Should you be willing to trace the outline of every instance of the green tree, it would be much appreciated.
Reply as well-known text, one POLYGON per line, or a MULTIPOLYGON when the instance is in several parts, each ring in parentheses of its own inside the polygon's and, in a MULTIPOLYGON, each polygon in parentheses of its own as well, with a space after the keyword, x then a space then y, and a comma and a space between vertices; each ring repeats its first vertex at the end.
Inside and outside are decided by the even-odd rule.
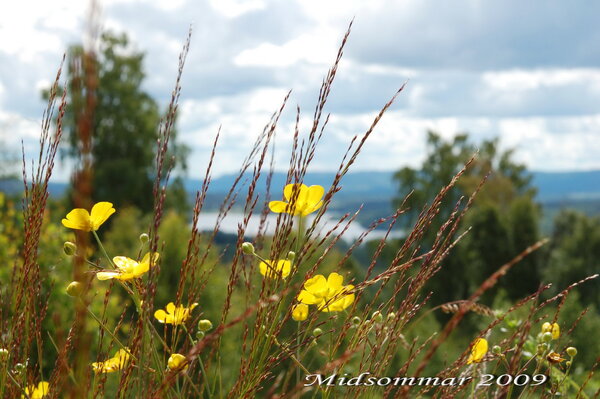
MULTIPOLYGON (((94 202, 105 200, 111 201, 118 207, 133 205, 146 212, 152 208, 153 202, 152 190, 155 173, 155 157, 157 134, 161 116, 158 103, 141 87, 145 76, 143 69, 144 54, 133 49, 125 35, 106 33, 101 36, 98 55, 93 57, 80 45, 69 48, 68 66, 69 84, 68 92, 70 99, 64 126, 69 141, 68 157, 78 160, 86 151, 82 147, 82 133, 89 129, 91 137, 90 153, 92 168, 92 198, 94 202), (82 123, 81 113, 91 108, 91 127, 82 123), (88 90, 93 90, 93 100, 91 105, 88 90)), ((174 159, 179 171, 184 172, 186 168, 187 147, 178 143, 172 135, 172 154, 167 159, 174 159)))
MULTIPOLYGON (((600 270, 600 217, 589 217, 581 213, 570 210, 564 210, 555 218, 551 240, 543 272, 544 280, 554 283, 552 288, 555 293, 569 285, 596 273, 600 270)), ((598 278, 577 287, 583 304, 593 303, 600 306, 600 282, 598 278)))
MULTIPOLYGON (((440 190, 447 185, 473 155, 477 153, 475 160, 458 182, 448 193, 439 211, 439 215, 430 227, 424 240, 422 249, 427 250, 432 244, 438 230, 453 211, 458 200, 463 196, 467 197, 475 191, 484 177, 490 175, 462 224, 462 229, 471 226, 471 232, 463 239, 446 260, 438 276, 430 281, 428 288, 434 291, 434 300, 442 302, 461 299, 470 294, 488 276, 528 246, 537 241, 538 207, 534 201, 535 189, 530 186, 531 177, 524 166, 513 161, 513 150, 500 151, 497 139, 483 141, 478 147, 470 142, 467 134, 459 134, 447 142, 434 132, 429 131, 427 142, 427 155, 420 169, 406 167, 397 172, 394 177, 399 186, 399 194, 394 201, 396 206, 400 205, 408 193, 413 192, 406 203, 410 210, 403 216, 403 227, 410 228, 415 222, 426 203, 430 203, 440 190)), ((527 263, 514 267, 511 278, 512 283, 508 289, 510 297, 515 298, 531 292, 539 283, 536 257, 527 259, 527 263)))

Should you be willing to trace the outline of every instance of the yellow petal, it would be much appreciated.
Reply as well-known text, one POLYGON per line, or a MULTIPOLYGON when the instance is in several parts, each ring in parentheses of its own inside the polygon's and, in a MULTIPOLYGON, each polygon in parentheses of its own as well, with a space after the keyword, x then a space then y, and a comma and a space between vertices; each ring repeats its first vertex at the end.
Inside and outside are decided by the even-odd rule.
POLYGON ((301 303, 301 304, 294 305, 292 309, 292 318, 296 321, 302 321, 307 319, 309 307, 305 304, 301 303))
POLYGON ((560 326, 557 324, 559 323, 553 323, 551 331, 553 339, 557 341, 560 337, 560 326))
POLYGON ((97 276, 98 280, 107 280, 119 277, 121 273, 117 272, 112 272, 108 271, 110 272, 100 272, 96 273, 96 278, 97 276))
MULTIPOLYGON (((139 263, 150 263, 150 257, 151 253, 149 252, 145 254, 141 262, 139 263)), ((157 263, 160 257, 159 253, 155 252, 152 255, 152 261, 153 265, 157 263)))
POLYGON ((322 275, 317 275, 307 280, 304 284, 304 289, 316 295, 323 294, 327 291, 327 282, 326 278, 322 275))
POLYGON ((273 201, 269 202, 269 207, 272 212, 277 213, 288 213, 288 203, 281 201, 273 201))
POLYGON ((476 363, 480 362, 488 351, 488 343, 486 339, 482 338, 477 338, 472 344, 471 348, 471 352, 467 360, 467 364, 476 363))
POLYGON ((294 191, 294 186, 299 186, 295 190, 299 193, 295 194, 298 195, 297 202, 304 202, 304 200, 307 196, 308 192, 308 187, 303 184, 294 183, 284 186, 284 197, 289 203, 293 197, 294 191))
POLYGON ((143 263, 136 264, 131 273, 132 277, 139 277, 141 276, 149 270, 150 266, 150 264, 146 262, 141 262, 143 263))
POLYGON ((158 309, 160 310, 155 311, 154 316, 160 323, 165 323, 168 321, 169 317, 167 313, 162 309, 158 309))
POLYGON ((306 202, 310 203, 311 204, 316 204, 320 202, 325 192, 324 188, 322 186, 318 185, 313 185, 309 187, 308 186, 306 202))
POLYGON ((330 291, 337 291, 341 289, 343 284, 343 278, 344 277, 339 274, 334 272, 329 275, 327 279, 327 285, 330 291))
POLYGON ((285 278, 290 274, 291 270, 291 261, 289 260, 279 260, 278 263, 278 268, 281 272, 281 277, 285 278))
POLYGON ((182 369, 185 371, 188 367, 187 362, 187 358, 180 354, 177 353, 173 354, 169 357, 167 365, 170 370, 178 370, 182 369))
POLYGON ((121 272, 126 273, 131 273, 139 263, 130 258, 123 256, 117 256, 113 258, 113 261, 115 265, 121 272))
POLYGON ((176 310, 176 307, 174 303, 172 302, 171 302, 167 304, 165 308, 168 314, 174 314, 176 310))
POLYGON ((321 302, 322 298, 314 296, 314 295, 309 292, 305 290, 302 290, 299 294, 297 298, 298 301, 304 304, 309 305, 315 305, 321 302))
POLYGON ((92 207, 90 219, 93 227, 93 230, 97 230, 115 211, 112 203, 108 202, 99 202, 92 207))
POLYGON ((62 223, 65 227, 73 229, 87 231, 91 231, 93 228, 88 211, 84 209, 80 208, 74 209, 66 215, 66 219, 62 219, 62 223))
POLYGON ((259 267, 260 273, 264 276, 271 278, 277 278, 281 277, 284 278, 288 276, 290 272, 291 268, 291 262, 288 260, 277 260, 279 261, 268 260, 267 263, 263 262, 260 262, 259 267))
POLYGON ((320 201, 317 204, 313 205, 309 205, 305 206, 302 210, 302 216, 307 216, 307 215, 316 211, 322 207, 323 203, 324 202, 320 201))

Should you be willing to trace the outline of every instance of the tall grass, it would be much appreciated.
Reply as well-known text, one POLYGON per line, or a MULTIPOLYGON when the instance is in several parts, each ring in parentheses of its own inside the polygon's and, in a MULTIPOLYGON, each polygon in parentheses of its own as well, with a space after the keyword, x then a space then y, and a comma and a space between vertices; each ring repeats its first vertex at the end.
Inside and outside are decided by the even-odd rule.
MULTIPOLYGON (((62 133, 62 121, 66 104, 66 88, 59 97, 60 69, 44 113, 39 156, 32 165, 22 162, 25 186, 23 205, 24 236, 22 250, 12 269, 11 281, 2 284, 0 314, 0 347, 5 349, 0 360, 0 394, 6 398, 35 397, 34 390, 42 380, 49 383, 46 397, 209 398, 271 398, 320 397, 324 398, 453 397, 587 397, 586 384, 594 377, 591 369, 585 382, 577 384, 569 374, 573 358, 565 352, 570 332, 577 326, 563 326, 560 338, 539 334, 542 322, 560 323, 562 305, 579 281, 548 300, 540 299, 550 285, 544 285, 505 311, 498 311, 478 302, 514 265, 546 242, 535 243, 480 284, 469 298, 428 308, 431 293, 425 290, 426 282, 435 277, 459 240, 470 231, 460 226, 484 181, 469 198, 462 198, 439 230, 431 248, 422 248, 423 238, 437 219, 446 195, 471 165, 472 160, 426 205, 400 247, 391 249, 387 234, 377 244, 369 263, 354 273, 347 267, 356 248, 368 239, 371 231, 383 225, 389 234, 406 209, 404 204, 386 219, 377 220, 341 255, 336 245, 360 212, 343 215, 329 231, 320 231, 319 225, 375 127, 403 90, 404 84, 383 106, 366 132, 353 136, 340 160, 335 178, 322 197, 322 203, 312 219, 280 212, 273 236, 266 236, 269 198, 281 199, 283 187, 271 187, 274 164, 273 148, 278 122, 289 101, 289 92, 257 138, 221 206, 213 232, 201 232, 196 225, 209 192, 213 166, 218 161, 220 131, 216 133, 201 189, 196 193, 192 211, 192 225, 177 284, 167 287, 161 277, 162 258, 151 260, 148 272, 139 278, 123 281, 98 281, 96 272, 113 268, 113 255, 128 255, 139 261, 146 252, 160 253, 171 244, 160 237, 171 167, 168 152, 181 92, 181 79, 190 42, 189 35, 180 56, 177 76, 167 115, 158 130, 153 218, 146 231, 129 231, 134 236, 146 233, 136 254, 106 254, 98 234, 77 231, 75 253, 72 257, 73 279, 81 284, 70 292, 73 309, 71 321, 54 336, 43 327, 54 295, 65 288, 46 284, 46 265, 40 263, 38 247, 48 199, 48 185, 62 133), (314 276, 338 272, 352 287, 329 298, 324 310, 349 294, 355 297, 345 310, 325 312, 312 305, 305 319, 292 314, 300 291, 307 288, 314 276), (428 366, 469 311, 490 322, 485 329, 465 339, 468 343, 484 337, 491 344, 484 356, 473 361, 469 344, 461 348, 462 354, 435 371, 428 366), (215 242, 220 224, 237 203, 243 206, 233 256, 223 267, 222 250, 215 242), (399 381, 405 377, 468 380, 462 385, 419 384, 345 385, 343 381, 362 374, 399 381), (167 304, 154 301, 158 290, 169 291, 176 306, 200 305, 178 324, 164 324, 153 315, 167 304), (546 375, 544 384, 478 385, 481 374, 546 375), (453 314, 444 327, 422 336, 410 335, 432 311, 453 314), (260 274, 259 263, 288 259, 292 267, 288 277, 272 278, 260 274), (112 372, 94 372, 91 362, 104 362, 120 350, 125 351, 127 360, 117 361, 112 372), (251 219, 260 219, 260 230, 248 244, 247 228, 251 219), (310 384, 316 374, 338 376, 331 385, 310 384), (208 322, 204 304, 209 301, 221 310, 208 322), (395 253, 383 268, 377 266, 385 249, 395 253), (175 353, 183 355, 178 367, 167 361, 175 353)), ((311 183, 304 180, 328 126, 327 104, 350 31, 349 27, 319 92, 309 132, 301 132, 298 107, 286 183, 311 183)), ((93 114, 94 102, 89 100, 80 118, 81 161, 74 180, 76 206, 90 210, 91 135, 89 119, 93 114)), ((81 81, 93 92, 92 70, 82 67, 81 81)), ((289 200, 292 208, 301 201, 301 190, 295 185, 289 200)))

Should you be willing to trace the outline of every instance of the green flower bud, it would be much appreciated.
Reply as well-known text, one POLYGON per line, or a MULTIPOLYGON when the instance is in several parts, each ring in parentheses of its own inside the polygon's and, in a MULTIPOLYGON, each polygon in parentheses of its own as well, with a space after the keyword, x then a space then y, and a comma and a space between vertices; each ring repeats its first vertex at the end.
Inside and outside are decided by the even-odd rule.
POLYGON ((544 332, 542 336, 542 341, 546 343, 550 342, 553 339, 552 334, 551 332, 544 332))
POLYGON ((0 361, 3 361, 7 359, 8 358, 9 354, 8 350, 4 348, 0 348, 0 361))
POLYGON ((207 319, 203 319, 198 322, 198 329, 203 332, 205 332, 211 330, 213 327, 213 325, 211 321, 207 319))
POLYGON ((322 334, 323 332, 321 328, 315 328, 312 333, 314 337, 315 336, 316 337, 322 334))
POLYGON ((148 234, 146 233, 141 233, 139 237, 139 241, 143 244, 149 243, 148 242, 150 238, 148 234))
POLYGON ((297 254, 293 251, 289 251, 287 257, 288 260, 293 261, 295 259, 296 255, 297 254))
POLYGON ((572 363, 571 361, 567 361, 565 364, 567 368, 570 368, 572 364, 572 363))
POLYGON ((501 352, 501 347, 497 345, 494 345, 492 348, 492 353, 495 353, 493 354, 499 355, 501 352))
POLYGON ((77 247, 73 242, 67 241, 63 244, 63 252, 68 256, 72 256, 76 253, 77 247))
POLYGON ((77 281, 73 281, 67 286, 66 291, 69 296, 74 297, 79 297, 82 293, 84 288, 83 284, 77 281))
POLYGON ((376 311, 372 314, 371 318, 374 322, 381 323, 383 320, 383 316, 380 311, 376 311))
POLYGON ((255 254, 255 250, 254 246, 250 243, 248 242, 244 242, 241 247, 244 254, 251 255, 255 254))
POLYGON ((205 333, 201 331, 198 331, 196 334, 196 338, 199 340, 203 339, 205 335, 205 333))
POLYGON ((361 324, 361 320, 360 317, 356 316, 354 317, 353 317, 351 321, 353 325, 355 325, 356 326, 361 324))
POLYGON ((26 367, 25 365, 21 363, 17 363, 14 369, 16 373, 20 373, 24 371, 25 371, 26 367))
POLYGON ((390 321, 394 319, 395 319, 396 315, 394 312, 390 312, 387 317, 387 320, 390 321))
POLYGON ((572 358, 576 356, 578 352, 576 348, 574 347, 568 347, 566 350, 567 354, 572 358))

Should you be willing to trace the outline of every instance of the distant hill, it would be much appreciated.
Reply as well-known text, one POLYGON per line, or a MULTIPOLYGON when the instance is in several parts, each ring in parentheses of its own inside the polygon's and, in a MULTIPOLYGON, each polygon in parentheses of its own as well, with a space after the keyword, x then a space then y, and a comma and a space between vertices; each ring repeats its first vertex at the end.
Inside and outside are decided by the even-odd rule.
MULTIPOLYGON (((538 200, 553 207, 557 206, 564 207, 574 203, 586 203, 586 209, 599 209, 589 204, 600 203, 600 170, 594 171, 562 172, 533 172, 533 185, 538 188, 538 200)), ((385 171, 357 172, 350 173, 344 177, 341 184, 342 189, 336 196, 336 200, 331 209, 345 212, 355 210, 361 204, 365 204, 364 213, 375 210, 378 214, 391 212, 390 202, 397 190, 396 183, 392 180, 393 172, 385 171)), ((208 209, 218 206, 225 193, 229 190, 235 179, 235 175, 223 175, 212 180, 206 205, 208 209)), ((336 174, 329 172, 313 172, 306 175, 305 182, 310 185, 317 184, 326 187, 330 186, 336 174)), ((286 173, 274 173, 271 185, 273 198, 281 196, 279 189, 285 185, 286 173)), ((22 182, 18 180, 5 180, 0 182, 0 191, 14 193, 22 191, 22 182)), ((191 197, 201 188, 202 181, 195 179, 186 179, 184 183, 191 197)), ((51 183, 49 189, 52 196, 63 196, 68 186, 66 183, 51 183)), ((257 188, 257 194, 264 194, 266 176, 261 176, 257 188)), ((243 178, 240 186, 243 190, 248 187, 250 175, 243 178)))
MULTIPOLYGON (((538 200, 542 202, 562 200, 583 200, 600 199, 600 170, 594 171, 562 172, 533 172, 533 185, 538 188, 538 200)), ((359 195, 365 198, 385 198, 390 199, 397 192, 397 187, 392 178, 394 172, 382 171, 375 172, 356 172, 347 174, 342 181, 343 190, 339 192, 340 196, 350 195, 355 196, 359 195)), ((335 175, 328 172, 307 173, 305 180, 306 184, 318 184, 326 187, 330 185, 335 175)), ((225 175, 212 180, 210 190, 214 193, 224 193, 230 188, 236 175, 225 175)), ((187 191, 195 192, 200 189, 202 181, 191 179, 185 181, 187 191)), ((275 173, 272 182, 272 187, 282 187, 285 183, 285 173, 275 173)), ((265 186, 265 178, 261 177, 258 185, 259 189, 265 186)))

